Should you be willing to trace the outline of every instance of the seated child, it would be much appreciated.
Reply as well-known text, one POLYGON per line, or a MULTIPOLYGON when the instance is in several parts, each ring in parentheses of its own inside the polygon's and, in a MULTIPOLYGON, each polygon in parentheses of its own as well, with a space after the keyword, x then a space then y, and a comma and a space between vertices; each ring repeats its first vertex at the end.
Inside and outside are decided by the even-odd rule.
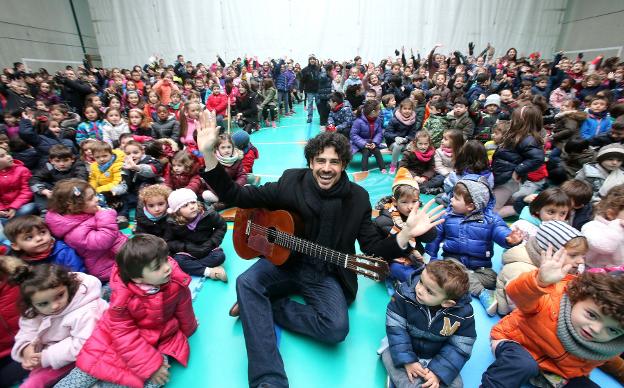
POLYGON ((453 169, 446 177, 443 184, 443 193, 436 198, 436 202, 448 205, 456 182, 466 176, 472 175, 485 178, 490 188, 494 187, 494 178, 490 168, 487 156, 487 151, 484 145, 480 142, 476 140, 469 140, 461 146, 454 158, 453 169))
POLYGON ((191 294, 189 289, 190 277, 180 270, 175 261, 168 257, 167 244, 160 238, 152 235, 138 234, 124 245, 117 256, 111 277, 112 294, 110 308, 105 312, 91 336, 86 342, 76 361, 76 368, 55 386, 59 388, 88 388, 99 381, 133 387, 153 387, 165 385, 169 378, 169 358, 173 358, 183 365, 187 365, 190 353, 188 339, 195 331, 198 325, 192 306, 191 294))
POLYGON ((561 220, 545 221, 538 227, 535 234, 531 236, 526 244, 516 246, 506 251, 502 258, 503 266, 497 277, 496 286, 496 297, 498 305, 498 314, 505 315, 511 312, 516 307, 507 295, 505 289, 508 283, 523 273, 535 270, 541 265, 542 257, 550 245, 555 250, 564 249, 563 260, 571 266, 567 273, 574 275, 583 272, 585 259, 585 255, 588 250, 588 243, 586 238, 577 230, 561 220))
POLYGON ((383 128, 385 129, 388 125, 393 116, 396 105, 396 100, 393 94, 385 94, 381 99, 383 107, 380 113, 380 117, 382 118, 383 122, 383 128))
POLYGON ((260 183, 261 177, 253 174, 253 167, 255 160, 259 158, 259 152, 255 146, 250 141, 249 134, 245 131, 236 131, 232 136, 232 141, 235 147, 243 153, 242 163, 243 167, 243 172, 247 174, 247 184, 251 184, 256 186, 260 183))
POLYGON ((216 280, 228 281, 225 270, 221 265, 225 259, 225 255, 220 246, 227 230, 226 222, 220 215, 211 208, 205 209, 202 204, 197 201, 197 196, 191 189, 184 188, 173 191, 168 198, 168 211, 170 215, 165 236, 169 250, 184 272, 194 276, 204 276, 216 280))
POLYGON ((466 139, 471 139, 473 135, 474 129, 474 123, 472 119, 469 115, 468 108, 468 101, 463 97, 457 97, 454 101, 453 110, 447 114, 447 118, 449 121, 449 129, 455 129, 461 131, 466 139))
POLYGON ((405 151, 399 164, 399 168, 406 168, 420 187, 426 187, 429 180, 435 176, 434 154, 435 150, 433 147, 429 133, 425 130, 421 130, 416 133, 414 138, 405 151))
POLYGON ((3 323, 3 329, 0 333, 0 379, 2 387, 7 387, 17 386, 28 375, 29 371, 22 368, 20 362, 14 361, 11 357, 11 351, 15 341, 15 337, 19 329, 19 320, 20 316, 19 303, 19 286, 9 283, 8 279, 10 274, 14 272, 14 268, 23 264, 22 260, 9 256, 0 256, 0 319, 3 323))
POLYGON ((532 199, 529 206, 524 208, 520 214, 520 219, 512 224, 512 228, 520 230, 524 236, 523 240, 526 241, 530 237, 535 235, 541 223, 554 220, 562 221, 566 221, 571 210, 571 200, 565 192, 560 188, 554 186, 543 191, 532 199))
POLYGON ((597 202, 606 196, 607 192, 613 187, 624 183, 624 171, 621 166, 624 160, 624 145, 615 143, 602 147, 599 151, 596 157, 596 162, 585 164, 582 170, 577 173, 576 179, 584 180, 591 184, 593 189, 593 202, 597 202))
POLYGON ((167 106, 162 104, 158 104, 156 112, 156 117, 152 124, 152 131, 153 137, 157 139, 168 138, 172 139, 176 142, 179 142, 180 134, 180 124, 176 119, 175 115, 171 114, 167 106))
POLYGON ((423 193, 428 194, 438 194, 443 192, 443 186, 445 178, 454 170, 454 159, 464 143, 464 138, 462 132, 457 130, 448 129, 444 131, 440 145, 438 149, 436 149, 434 156, 434 162, 436 175, 431 179, 427 183, 423 189, 423 193))
POLYGON ((247 185, 247 177, 243 170, 242 157, 242 151, 236 149, 233 144, 230 135, 223 134, 219 136, 216 144, 215 153, 216 157, 221 165, 224 167, 227 173, 234 182, 241 186, 247 185))
POLYGON ((107 142, 113 147, 117 147, 119 144, 119 138, 122 134, 127 133, 131 133, 127 123, 122 118, 120 110, 113 108, 109 108, 106 112, 105 116, 106 118, 103 122, 103 141, 107 142))
POLYGON ((200 164, 197 158, 186 150, 181 150, 176 153, 172 159, 169 168, 165 169, 164 177, 164 184, 173 190, 181 188, 188 188, 194 191, 199 197, 207 189, 207 185, 205 183, 199 176, 200 164))
POLYGON ((506 291, 518 308, 493 327, 491 332, 492 346, 496 359, 482 376, 482 387, 521 387, 530 382, 534 385, 554 387, 599 387, 587 377, 593 369, 618 356, 624 351, 624 304, 623 275, 585 272, 577 277, 568 277, 569 264, 564 264, 563 256, 564 252, 562 248, 555 255, 547 254, 539 269, 521 275, 508 284, 506 291))
POLYGON ((492 139, 492 132, 499 118, 501 103, 501 97, 497 94, 490 94, 485 100, 483 104, 483 109, 479 110, 479 100, 475 100, 470 107, 470 112, 473 116, 476 123, 476 127, 474 131, 474 138, 482 142, 486 142, 492 139))
POLYGON ((491 129, 490 140, 487 140, 484 144, 488 156, 488 160, 491 165, 492 159, 495 152, 501 142, 503 138, 503 134, 509 130, 510 126, 510 122, 508 121, 498 120, 491 129))
POLYGON ((127 191, 127 184, 123 181, 122 172, 125 157, 125 153, 120 150, 113 150, 110 144, 103 142, 97 142, 91 148, 95 162, 90 165, 89 183, 95 190, 97 194, 102 195, 105 199, 108 206, 112 208, 121 209, 123 205, 121 198, 127 191))
POLYGON ((169 187, 163 184, 157 184, 143 187, 139 192, 139 205, 136 210, 136 228, 135 233, 146 233, 158 236, 164 236, 167 228, 167 209, 168 205, 167 200, 172 191, 169 187))
POLYGON ((52 190, 55 184, 63 179, 76 178, 83 180, 88 180, 88 172, 84 162, 80 160, 76 160, 75 156, 69 147, 62 145, 55 145, 50 148, 48 163, 42 168, 34 172, 29 181, 30 188, 34 194, 34 199, 41 213, 47 211, 47 203, 52 194, 52 190))
POLYGON ((70 247, 60 240, 55 240, 51 235, 47 225, 41 217, 33 215, 12 218, 6 225, 4 229, 4 233, 11 243, 12 255, 17 256, 29 264, 37 264, 48 263, 63 266, 69 269, 73 272, 86 272, 82 258, 70 247))
MULTIPOLYGON (((330 108, 327 129, 329 131, 336 131, 348 137, 349 138, 353 122, 355 119, 350 103, 346 100, 344 98, 343 94, 339 92, 334 92, 330 97, 328 103, 330 108)), ((381 115, 382 120, 386 120, 381 115)))
POLYGON ((98 205, 98 200, 95 190, 85 181, 77 179, 69 179, 60 182, 56 185, 49 203, 49 210, 46 215, 46 222, 53 236, 64 241, 67 245, 74 249, 83 260, 88 273, 97 277, 104 282, 108 282, 115 255, 128 237, 120 232, 115 221, 116 213, 114 209, 101 209, 98 205))
POLYGON ((0 148, 0 181, 2 184, 2 191, 0 195, 0 223, 5 224, 11 219, 17 216, 27 215, 35 213, 37 209, 36 205, 32 202, 33 194, 29 187, 28 182, 32 175, 28 168, 25 167, 22 162, 18 160, 14 160, 5 148, 0 148))
POLYGON ((118 216, 117 222, 121 224, 127 224, 130 209, 136 208, 138 191, 145 186, 158 183, 163 169, 162 165, 158 160, 151 156, 145 154, 144 146, 140 143, 130 139, 124 146, 125 157, 122 169, 122 175, 128 190, 122 198, 123 204, 118 216))
POLYGON ((11 355, 15 361, 21 362, 23 368, 31 371, 22 387, 38 387, 51 386, 70 372, 83 345, 91 335, 99 319, 107 308, 107 304, 101 297, 101 283, 97 278, 83 273, 73 273, 60 266, 48 264, 33 266, 22 265, 14 268, 14 272, 9 275, 9 280, 20 286, 20 297, 23 307, 19 323, 20 329, 16 336, 11 355))
POLYGON ((361 109, 361 116, 356 119, 353 123, 350 134, 351 152, 354 154, 361 151, 362 157, 362 171, 368 171, 368 160, 371 154, 375 157, 378 167, 382 173, 386 173, 385 163, 381 154, 380 148, 383 137, 382 121, 379 117, 379 104, 375 101, 366 101, 361 109))
MULTIPOLYGON (((419 197, 419 189, 418 184, 406 168, 399 168, 393 183, 391 201, 383 205, 379 215, 374 222, 381 236, 386 237, 397 234, 402 230, 409 215, 414 208, 418 209, 420 204, 419 197)), ((437 232, 435 228, 431 228, 428 232, 409 242, 409 246, 405 257, 395 259, 390 265, 390 273, 389 280, 403 282, 407 281, 412 273, 423 265, 423 260, 422 255, 424 251, 423 243, 431 242, 435 237, 437 232)))
POLYGON ((452 261, 432 261, 421 271, 413 272, 408 282, 401 284, 388 306, 386 316, 386 329, 388 345, 381 348, 381 357, 390 379, 397 388, 422 386, 439 387, 462 387, 460 372, 470 356, 476 337, 474 314, 468 293, 468 277, 462 266, 452 261))
POLYGON ((434 260, 438 259, 439 248, 442 243, 442 258, 447 259, 453 259, 459 262, 467 268, 469 275, 471 295, 478 297, 488 313, 492 316, 496 311, 496 301, 493 291, 496 284, 496 273, 492 268, 492 258, 494 254, 493 242, 507 249, 522 242, 522 235, 520 231, 512 231, 494 210, 494 198, 488 185, 483 178, 475 179, 466 178, 458 181, 455 186, 449 207, 445 216, 445 222, 437 226, 437 238, 426 246, 426 253, 434 260))
POLYGON ((443 101, 438 101, 429 104, 430 114, 423 125, 423 129, 428 131, 430 133, 433 145, 436 148, 440 146, 444 132, 449 129, 448 119, 446 117, 448 109, 446 103, 443 101))
POLYGON ((77 128, 76 135, 76 143, 79 144, 88 139, 103 140, 103 123, 101 119, 102 112, 92 105, 87 105, 84 109, 83 113, 86 120, 80 123, 77 128))
POLYGON ((610 190, 604 199, 599 202, 596 208, 596 215, 593 221, 586 223, 582 229, 583 234, 587 237, 589 245, 589 251, 586 258, 586 264, 588 268, 601 268, 615 266, 624 265, 624 185, 618 185, 610 190))
POLYGON ((566 181, 560 186, 563 191, 571 200, 571 207, 568 213, 568 223, 578 230, 581 230, 583 226, 593 218, 593 208, 591 202, 592 196, 593 194, 591 185, 586 181, 574 179, 571 179, 566 181))
POLYGON ((607 98, 596 96, 592 98, 588 108, 588 116, 582 124, 580 128, 580 134, 581 138, 588 140, 600 135, 606 133, 610 130, 612 123, 608 110, 607 110, 609 102, 607 98))
POLYGON ((392 156, 390 168, 390 173, 395 174, 399 158, 407 145, 414 137, 416 130, 416 115, 414 111, 414 103, 409 99, 405 99, 400 102, 399 107, 395 110, 392 118, 383 132, 383 136, 389 149, 392 151, 392 156))

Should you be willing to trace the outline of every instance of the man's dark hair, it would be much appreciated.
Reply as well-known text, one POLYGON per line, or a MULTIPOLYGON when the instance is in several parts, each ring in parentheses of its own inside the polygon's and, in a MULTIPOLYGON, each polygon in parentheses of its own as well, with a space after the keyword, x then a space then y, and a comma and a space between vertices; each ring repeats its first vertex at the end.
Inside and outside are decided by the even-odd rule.
POLYGON ((156 260, 160 263, 167 260, 169 251, 166 243, 162 238, 152 235, 139 233, 129 240, 122 246, 120 251, 116 254, 116 261, 122 281, 127 284, 134 278, 139 278, 143 276, 143 269, 148 266, 156 260))
POLYGON ((352 157, 350 144, 348 139, 343 135, 336 132, 324 132, 309 140, 304 149, 304 155, 309 165, 315 157, 323 152, 326 147, 333 147, 338 155, 345 168, 350 162, 352 157))

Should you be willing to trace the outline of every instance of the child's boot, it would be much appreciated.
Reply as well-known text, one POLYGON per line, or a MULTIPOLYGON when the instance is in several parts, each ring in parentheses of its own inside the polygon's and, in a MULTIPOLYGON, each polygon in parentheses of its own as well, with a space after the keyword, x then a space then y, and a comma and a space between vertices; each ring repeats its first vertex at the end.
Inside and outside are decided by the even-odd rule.
POLYGON ((481 303, 484 307, 486 311, 489 316, 495 316, 497 311, 498 304, 493 290, 484 289, 479 295, 479 299, 481 303))

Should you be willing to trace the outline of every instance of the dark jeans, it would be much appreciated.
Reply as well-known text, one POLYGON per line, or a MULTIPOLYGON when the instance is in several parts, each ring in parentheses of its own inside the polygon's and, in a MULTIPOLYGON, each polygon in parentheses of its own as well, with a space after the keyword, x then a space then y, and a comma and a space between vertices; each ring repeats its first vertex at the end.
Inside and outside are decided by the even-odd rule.
POLYGON ((363 148, 361 149, 362 159, 362 171, 368 171, 368 160, 371 154, 375 157, 378 166, 380 170, 385 169, 385 164, 379 148, 375 147, 374 149, 363 148))
POLYGON ((206 268, 213 268, 222 264, 225 260, 225 254, 221 248, 216 248, 206 256, 202 258, 196 258, 188 254, 184 254, 178 253, 173 257, 184 272, 193 276, 203 276, 206 268))
POLYGON ((271 121, 275 121, 277 114, 277 108, 274 106, 268 105, 263 108, 262 113, 263 119, 266 120, 268 119, 270 114, 270 119, 271 121))
POLYGON ((241 320, 246 344, 248 360, 248 379, 250 387, 257 387, 264 383, 277 387, 288 387, 288 381, 281 356, 277 346, 274 328, 275 323, 288 330, 305 335, 326 343, 333 344, 343 341, 348 333, 349 327, 346 299, 340 284, 336 277, 306 263, 288 263, 294 265, 286 267, 277 267, 265 259, 261 259, 237 278, 236 287, 241 320), (288 298, 293 293, 300 294, 306 303, 301 304, 288 298))
POLYGON ((121 208, 118 212, 118 216, 124 216, 129 218, 129 211, 132 209, 136 209, 138 202, 138 198, 136 194, 131 192, 129 192, 119 197, 121 198, 122 204, 121 208))
POLYGON ((29 371, 22 368, 20 363, 13 360, 9 355, 5 357, 0 359, 0 388, 7 388, 16 385, 28 375, 29 371))
POLYGON ((423 189, 436 188, 443 187, 445 177, 442 175, 437 174, 434 176, 429 180, 421 184, 420 185, 420 189, 423 190, 423 189))
POLYGON ((324 99, 320 99, 318 100, 317 109, 319 114, 320 120, 320 125, 322 126, 326 126, 327 124, 328 119, 330 111, 330 108, 328 102, 329 100, 324 99))
MULTIPOLYGON (((529 383, 530 379, 537 376, 540 372, 539 366, 527 350, 519 344, 511 341, 506 341, 498 344, 495 351, 496 360, 488 368, 482 377, 482 388, 506 388, 519 387, 529 383)), ((588 377, 583 376, 571 379, 564 387, 573 388, 598 388, 599 386, 591 381, 588 377)))

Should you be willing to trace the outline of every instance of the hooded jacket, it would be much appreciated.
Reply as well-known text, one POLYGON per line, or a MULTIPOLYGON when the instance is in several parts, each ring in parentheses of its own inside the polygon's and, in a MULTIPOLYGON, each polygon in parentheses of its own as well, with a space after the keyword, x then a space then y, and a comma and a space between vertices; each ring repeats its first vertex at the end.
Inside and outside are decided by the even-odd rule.
POLYGON ((19 322, 20 328, 15 340, 11 355, 14 360, 22 362, 22 350, 31 343, 36 341, 42 345, 41 360, 42 367, 48 367, 58 369, 75 361, 84 344, 91 335, 98 321, 109 305, 101 297, 101 283, 97 278, 83 273, 75 273, 81 283, 72 299, 62 311, 53 315, 45 315, 39 314, 31 319, 21 317, 19 322))
POLYGON ((126 284, 122 281, 116 264, 113 269, 110 283, 112 290, 110 306, 85 344, 76 362, 77 367, 98 379, 125 386, 140 388, 163 363, 163 354, 172 357, 186 367, 190 352, 188 340, 198 326, 193 310, 189 287, 191 277, 182 272, 175 261, 169 257, 169 263, 172 269, 169 282, 160 286, 157 293, 150 293, 132 282, 126 284))
POLYGON ((0 191, 0 211, 5 211, 11 209, 15 209, 16 210, 28 203, 32 202, 33 194, 29 187, 28 182, 32 175, 30 171, 25 167, 21 161, 17 160, 13 160, 13 165, 1 170, 0 171, 0 187, 3 187, 0 191))
POLYGON ((46 214, 46 223, 54 236, 64 240, 66 244, 73 248, 83 259, 88 272, 103 281, 108 281, 111 269, 115 261, 115 255, 128 238, 119 231, 116 221, 117 211, 110 209, 103 209, 94 214, 83 213, 79 214, 68 214, 62 215, 50 210, 46 214))
POLYGON ((474 343, 477 335, 470 295, 466 294, 459 299, 454 307, 446 308, 442 307, 433 314, 429 307, 417 302, 415 288, 420 279, 421 271, 415 271, 407 282, 401 284, 388 305, 386 315, 386 330, 391 357, 396 367, 402 367, 406 364, 416 362, 422 359, 431 359, 427 366, 445 385, 449 385, 459 374, 461 370, 470 357, 474 343))

